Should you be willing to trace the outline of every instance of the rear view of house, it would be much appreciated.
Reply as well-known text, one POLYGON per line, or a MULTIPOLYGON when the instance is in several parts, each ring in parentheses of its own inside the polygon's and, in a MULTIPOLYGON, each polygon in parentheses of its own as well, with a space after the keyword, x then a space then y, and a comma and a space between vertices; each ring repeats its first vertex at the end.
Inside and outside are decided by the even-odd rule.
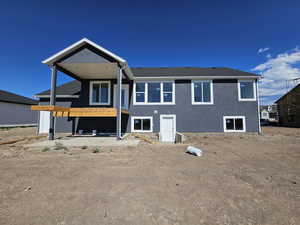
POLYGON ((35 95, 39 98, 39 106, 32 108, 40 111, 39 131, 54 133, 54 127, 56 132, 85 133, 90 133, 94 132, 116 134, 119 139, 124 132, 151 132, 158 133, 162 141, 174 141, 176 132, 259 132, 259 117, 257 87, 258 75, 238 70, 227 68, 171 67, 159 68, 130 68, 125 60, 87 39, 83 39, 49 58, 43 62, 52 68, 52 89, 35 95), (76 79, 56 88, 56 70, 58 70, 76 79))
POLYGON ((34 111, 31 111, 30 106, 31 105, 39 104, 38 103, 38 101, 22 96, 9 92, 2 90, 0 90, 0 127, 26 126, 32 126, 37 125, 38 117, 38 113, 34 111))

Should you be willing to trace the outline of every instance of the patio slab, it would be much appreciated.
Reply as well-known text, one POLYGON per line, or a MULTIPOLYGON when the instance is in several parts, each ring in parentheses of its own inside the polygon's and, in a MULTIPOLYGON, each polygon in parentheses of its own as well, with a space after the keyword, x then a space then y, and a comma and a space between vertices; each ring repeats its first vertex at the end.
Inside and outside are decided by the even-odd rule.
POLYGON ((64 145, 65 146, 72 147, 93 146, 109 146, 107 147, 113 146, 117 147, 118 146, 132 146, 134 147, 138 145, 140 141, 138 140, 123 140, 119 141, 114 137, 71 137, 69 138, 57 139, 53 141, 48 140, 44 141, 36 142, 32 144, 27 145, 27 146, 32 147, 52 147, 56 145, 56 143, 60 143, 64 145))

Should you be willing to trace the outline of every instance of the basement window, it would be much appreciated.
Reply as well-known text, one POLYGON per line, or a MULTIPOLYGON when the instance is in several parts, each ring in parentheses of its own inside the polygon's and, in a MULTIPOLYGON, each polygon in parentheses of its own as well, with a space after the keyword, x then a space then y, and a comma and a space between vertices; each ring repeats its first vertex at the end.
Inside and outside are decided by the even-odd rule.
POLYGON ((152 128, 153 126, 152 121, 152 117, 132 117, 131 122, 131 131, 134 132, 152 132, 152 128))
POLYGON ((245 122, 245 117, 243 116, 224 116, 223 118, 224 132, 244 132, 246 131, 245 122))

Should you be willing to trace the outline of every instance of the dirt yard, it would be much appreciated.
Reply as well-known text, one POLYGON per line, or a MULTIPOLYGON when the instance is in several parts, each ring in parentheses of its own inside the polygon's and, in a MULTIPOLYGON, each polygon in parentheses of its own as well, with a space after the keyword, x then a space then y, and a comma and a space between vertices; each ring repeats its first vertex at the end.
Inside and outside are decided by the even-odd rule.
MULTIPOLYGON (((68 149, 63 146, 57 146, 57 150, 51 149, 32 149, 24 146, 38 139, 0 146, 0 225, 31 225, 52 224, 56 225, 111 224, 127 225, 156 224, 192 225, 207 224, 260 224, 296 225, 300 223, 300 129, 290 128, 265 127, 262 135, 245 134, 231 135, 191 135, 185 144, 173 145, 140 143, 138 147, 116 148, 78 148, 68 149), (197 157, 184 153, 189 144, 203 149, 203 157, 197 157)), ((0 142, 26 136, 35 136, 34 128, 17 128, 19 129, 0 130, 0 142)))

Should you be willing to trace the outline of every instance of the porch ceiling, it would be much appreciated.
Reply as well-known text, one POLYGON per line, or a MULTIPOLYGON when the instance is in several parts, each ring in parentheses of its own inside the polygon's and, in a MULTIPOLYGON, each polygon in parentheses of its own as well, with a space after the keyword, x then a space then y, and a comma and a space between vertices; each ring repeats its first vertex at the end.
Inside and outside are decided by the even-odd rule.
POLYGON ((76 75, 78 78, 83 79, 116 79, 119 68, 117 64, 118 63, 114 63, 106 62, 108 63, 82 62, 64 62, 62 63, 58 63, 59 66, 64 69, 76 75))

